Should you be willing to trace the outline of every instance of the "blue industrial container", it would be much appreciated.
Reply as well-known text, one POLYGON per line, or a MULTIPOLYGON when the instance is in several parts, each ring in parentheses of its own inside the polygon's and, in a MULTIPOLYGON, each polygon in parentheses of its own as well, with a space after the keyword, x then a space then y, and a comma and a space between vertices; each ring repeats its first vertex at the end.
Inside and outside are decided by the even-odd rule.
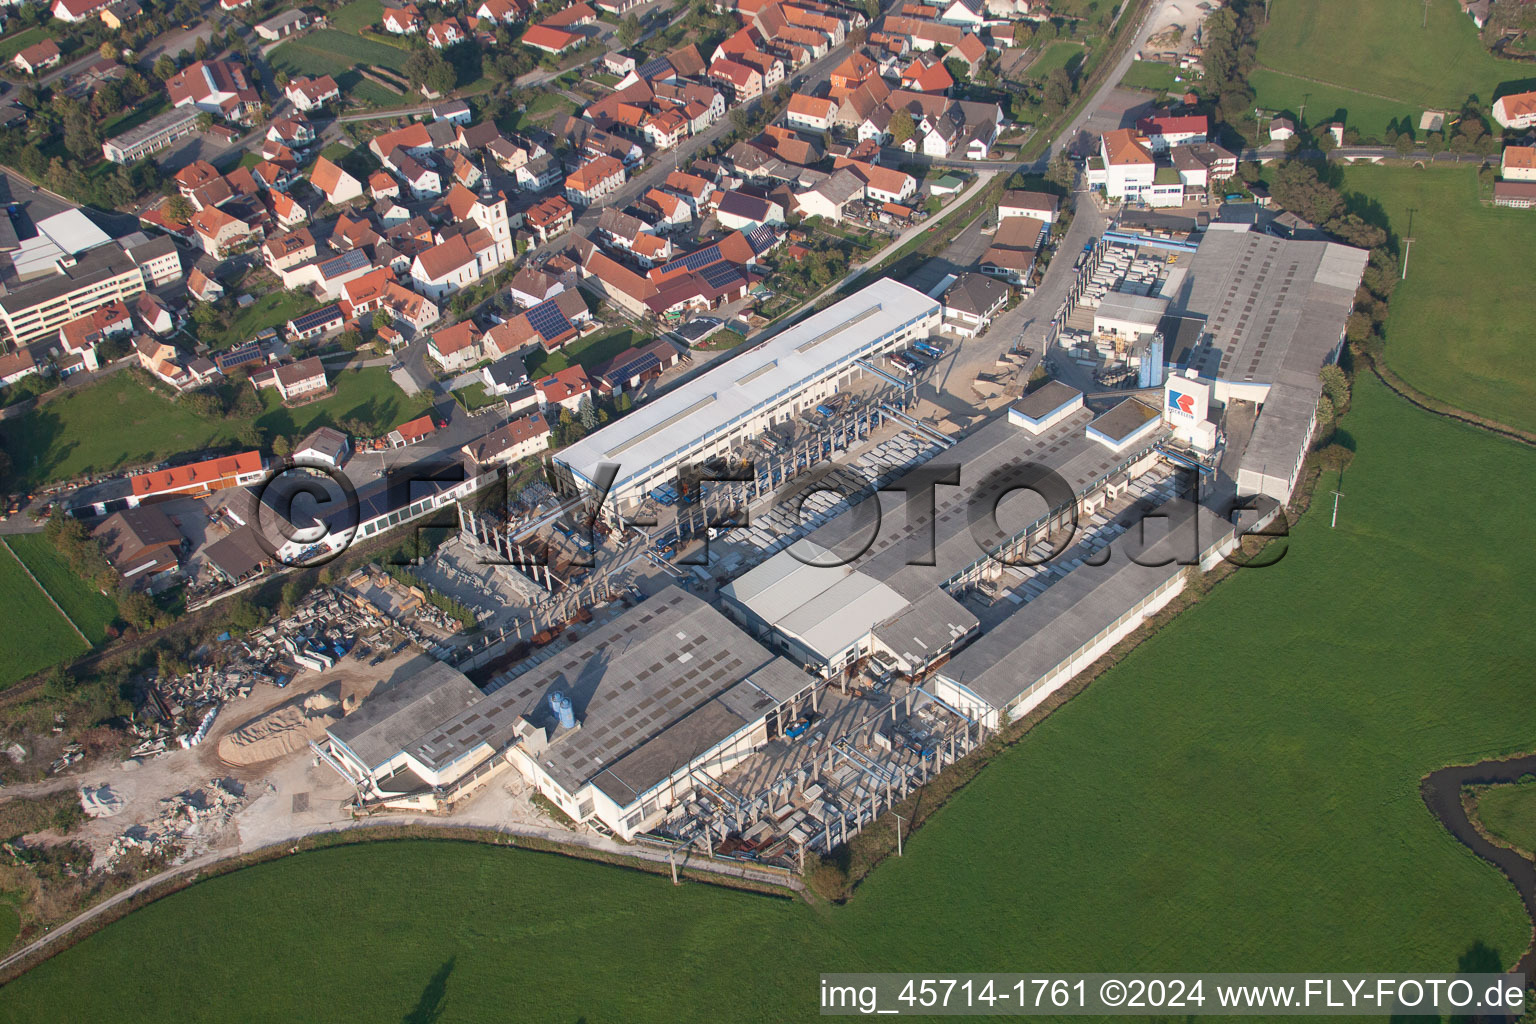
POLYGON ((557 715, 560 727, 564 729, 574 728, 575 723, 573 707, 569 698, 559 691, 552 691, 549 695, 549 701, 551 708, 557 715))

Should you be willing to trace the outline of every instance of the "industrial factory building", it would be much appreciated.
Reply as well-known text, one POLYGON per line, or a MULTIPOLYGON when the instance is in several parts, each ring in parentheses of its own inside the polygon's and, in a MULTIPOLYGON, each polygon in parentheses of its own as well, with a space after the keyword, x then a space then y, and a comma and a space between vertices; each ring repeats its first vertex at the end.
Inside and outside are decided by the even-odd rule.
POLYGON ((1082 393, 1055 381, 1019 401, 1006 417, 995 419, 939 456, 762 563, 720 591, 730 614, 809 669, 830 678, 849 671, 858 660, 876 652, 891 655, 908 673, 917 673, 954 651, 977 633, 979 621, 955 596, 1003 571, 998 556, 1013 559, 1082 516, 1091 516, 1158 460, 1157 446, 1168 434, 1157 411, 1137 398, 1126 398, 1099 416, 1084 406, 1082 393), (959 473, 959 485, 926 485, 941 465, 943 473, 959 473), (932 486, 933 518, 924 513, 929 499, 910 500, 932 486))
POLYGON ((680 386, 557 453, 554 463, 572 487, 594 491, 603 464, 619 467, 602 511, 609 517, 631 513, 650 490, 672 481, 681 465, 724 453, 734 446, 825 401, 843 384, 861 375, 870 361, 930 335, 941 327, 943 309, 938 302, 899 282, 885 277, 748 351, 680 386))
POLYGON ((1261 411, 1237 468, 1225 470, 1235 478, 1240 493, 1268 495, 1280 501, 1288 500, 1297 480, 1315 423, 1320 367, 1337 359, 1354 298, 1368 260, 1368 252, 1333 242, 1284 240, 1262 232, 1208 231, 1184 271, 1171 273, 1164 290, 1174 296, 1168 312, 1172 318, 1204 320, 1200 331, 1180 330, 1177 335, 1190 341, 1169 346, 1168 363, 1211 384, 1210 398, 1221 404, 1236 399, 1259 403, 1261 411))
POLYGON ((623 613, 487 695, 456 670, 437 663, 378 692, 327 731, 326 758, 370 799, 391 807, 435 809, 448 805, 507 763, 575 821, 596 820, 627 840, 747 757, 784 728, 811 697, 814 679, 762 648, 701 599, 673 587, 623 613))
MULTIPOLYGON (((1185 588, 1187 566, 1210 569, 1235 548, 1239 537, 1232 525, 1202 506, 1178 499, 1165 504, 1110 548, 1105 565, 1081 567, 1065 575, 939 669, 931 681, 933 695, 972 718, 996 729, 1005 713, 1013 720, 1023 716, 1132 632, 1185 588)), ((1252 529, 1267 523, 1277 507, 1271 502, 1252 529)))
POLYGON ((505 736, 477 733, 444 741, 436 735, 436 725, 455 719, 482 700, 484 695, 459 671, 435 660, 405 679, 386 685, 362 702, 358 709, 326 729, 325 751, 332 765, 370 797, 391 806, 436 809, 442 796, 494 757, 505 736))
POLYGON ((792 664, 769 653, 702 600, 681 589, 671 587, 596 630, 488 697, 488 703, 518 711, 518 743, 509 749, 508 759, 537 789, 578 822, 595 817, 626 840, 655 822, 667 811, 730 770, 790 724, 801 703, 809 700, 815 681, 792 664), (549 700, 557 692, 564 699, 557 710, 549 700))

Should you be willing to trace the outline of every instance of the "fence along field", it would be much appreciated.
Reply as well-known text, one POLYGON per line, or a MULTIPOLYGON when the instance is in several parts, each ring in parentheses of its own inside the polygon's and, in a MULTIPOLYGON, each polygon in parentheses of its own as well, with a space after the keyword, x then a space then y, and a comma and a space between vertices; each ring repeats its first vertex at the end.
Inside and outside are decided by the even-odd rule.
POLYGON ((6 538, 6 543, 47 593, 93 645, 106 640, 107 629, 118 617, 117 601, 112 597, 104 594, 77 575, 43 533, 13 535, 6 538))
POLYGON ((0 688, 6 687, 32 674, 89 649, 89 644, 53 603, 46 592, 28 573, 20 559, 11 548, 8 539, 0 539, 0 604, 0 619, 4 624, 0 631, 0 688))

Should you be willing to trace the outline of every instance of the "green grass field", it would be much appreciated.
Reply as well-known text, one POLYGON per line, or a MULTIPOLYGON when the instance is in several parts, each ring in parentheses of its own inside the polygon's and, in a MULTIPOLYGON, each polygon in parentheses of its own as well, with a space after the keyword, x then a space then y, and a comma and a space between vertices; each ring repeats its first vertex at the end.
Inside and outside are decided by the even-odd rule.
MULTIPOLYGON (((203 419, 160 393, 145 388, 130 376, 121 373, 49 403, 8 424, 1 438, 14 466, 5 483, 10 489, 29 489, 45 482, 159 461, 178 455, 232 444, 243 422, 237 418, 203 419)), ((332 398, 285 410, 274 390, 261 392, 265 410, 254 422, 272 436, 301 434, 322 425, 333 425, 348 419, 362 420, 375 435, 425 411, 430 401, 425 395, 406 397, 383 367, 342 372, 333 382, 337 392, 332 398)))
POLYGON ((238 423, 202 418, 161 394, 144 387, 128 374, 118 374, 49 402, 17 420, 8 421, 0 437, 12 461, 11 487, 31 489, 41 482, 71 478, 89 472, 105 472, 118 467, 159 461, 181 452, 225 444, 232 440, 238 423))
POLYGON ((1067 41, 1055 41, 1030 63, 1025 73, 1030 77, 1042 79, 1058 68, 1073 70, 1081 63, 1084 52, 1083 44, 1067 41))
POLYGON ((148 100, 131 106, 104 122, 101 127, 101 133, 105 137, 123 133, 170 109, 169 97, 162 93, 148 100))
POLYGON ((261 394, 267 411, 256 419, 256 425, 267 431, 269 436, 305 434, 322 426, 335 426, 345 420, 360 420, 369 426, 371 435, 379 435, 400 424, 420 415, 430 407, 432 397, 425 391, 409 397, 396 385, 385 367, 365 367, 360 369, 343 371, 332 379, 336 394, 323 400, 290 409, 283 407, 275 390, 268 389, 261 394))
POLYGON ((455 398, 466 411, 473 412, 502 401, 501 398, 487 394, 485 385, 479 381, 453 392, 455 398))
POLYGON ((1172 66, 1161 62, 1136 60, 1131 63, 1130 67, 1120 83, 1123 87, 1142 89, 1159 92, 1171 91, 1178 84, 1174 80, 1179 71, 1172 66))
POLYGON ((1480 795, 1477 804, 1477 815, 1489 832, 1530 854, 1536 855, 1536 776, 1527 775, 1519 783, 1491 787, 1480 795))
POLYGON ((1416 388, 1439 400, 1528 430, 1536 428, 1536 347, 1529 342, 1536 329, 1536 312, 1529 303, 1504 301, 1527 290, 1530 266, 1536 265, 1536 240, 1527 211, 1481 206, 1475 172, 1469 168, 1383 168, 1361 166, 1346 171, 1344 190, 1361 194, 1378 204, 1399 237, 1408 233, 1409 210, 1413 210, 1407 285, 1394 296, 1386 329, 1386 357, 1391 367, 1416 388))
POLYGON ((537 118, 556 112, 573 112, 577 106, 569 99, 557 93, 551 92, 537 94, 527 106, 527 113, 530 117, 537 118))
MULTIPOLYGON (((254 302, 243 308, 237 308, 227 328, 190 326, 213 351, 222 351, 252 340, 259 331, 269 327, 280 327, 301 314, 320 308, 320 303, 307 293, 291 292, 280 288, 256 297, 254 302)), ((231 289, 232 294, 238 294, 240 289, 231 289)))
POLYGON ((1250 75, 1249 81, 1266 116, 1273 111, 1305 112, 1305 122, 1314 125, 1340 120, 1361 133, 1362 137, 1383 139, 1390 123, 1406 118, 1415 128, 1423 108, 1409 102, 1388 100, 1353 92, 1347 89, 1323 85, 1266 69, 1256 69, 1250 75))
POLYGON ((512 113, 503 119, 502 126, 508 131, 524 131, 536 124, 543 124, 547 127, 559 114, 573 114, 577 108, 575 103, 558 93, 546 92, 536 96, 527 104, 526 109, 512 113))
POLYGON ((391 46, 334 29, 323 29, 283 43, 270 52, 269 61, 275 70, 311 75, 329 74, 339 75, 350 70, 357 64, 378 65, 398 72, 403 71, 408 52, 391 46))
POLYGON ((1348 494, 1335 530, 1322 504, 1297 525, 1277 566, 1240 572, 1000 757, 908 842, 905 858, 883 864, 844 908, 813 907, 528 853, 447 843, 397 843, 308 854, 200 884, 115 924, 7 986, 0 1000, 11 1020, 320 1019, 494 1019, 516 1004, 519 1020, 698 1021, 729 1005, 733 1021, 812 1020, 819 971, 960 970, 1449 970, 1480 941, 1510 965, 1529 940, 1529 923, 1508 884, 1433 821, 1418 795, 1418 779, 1434 767, 1527 750, 1536 731, 1536 703, 1529 699, 1536 548, 1509 543, 1506 518, 1466 515, 1464 494, 1475 491, 1488 509, 1520 509, 1536 482, 1536 465, 1522 448, 1417 411, 1366 379, 1344 425, 1360 452, 1340 488, 1348 494), (266 936, 263 956, 250 957, 250 935, 266 936), (529 907, 530 893, 548 894, 548 906, 529 907))
POLYGON ((28 577, 15 557, 0 545, 0 595, 4 595, 0 608, 5 627, 0 630, 0 688, 4 688, 32 674, 85 651, 87 646, 49 602, 44 594, 28 577))
POLYGON ((1269 24, 1260 32, 1257 61, 1264 68, 1325 83, 1335 90, 1320 89, 1315 82, 1280 81, 1258 73, 1251 79, 1260 107, 1296 109, 1299 90, 1314 93, 1307 103, 1308 123, 1317 123, 1336 106, 1360 111, 1362 122, 1347 121, 1372 135, 1364 119, 1375 116, 1377 103, 1397 104, 1380 97, 1394 97, 1412 112, 1415 125, 1423 108, 1458 109, 1471 94, 1490 106, 1500 85, 1536 78, 1536 67, 1493 57, 1479 42, 1475 25, 1455 0, 1429 0, 1427 29, 1423 0, 1374 0, 1370 3, 1338 3, 1333 0, 1288 0, 1273 5, 1269 24))
POLYGON ((349 95, 360 101, 378 107, 388 108, 402 105, 407 101, 403 94, 391 91, 375 82, 365 79, 355 72, 347 72, 338 79, 338 85, 345 89, 349 95))
POLYGON ((331 24, 335 29, 354 34, 364 29, 378 26, 382 17, 383 5, 379 0, 354 0, 333 11, 329 16, 331 24))
POLYGON ((53 37, 44 27, 34 26, 23 30, 10 32, 0 39, 0 59, 10 66, 13 57, 22 50, 53 37))
POLYGON ((567 345, 563 350, 547 353, 540 350, 527 357, 526 364, 531 378, 546 376, 578 364, 590 370, 628 348, 640 344, 647 339, 640 336, 631 328, 617 327, 606 331, 600 331, 567 345))
POLYGON ((42 533, 12 535, 6 538, 10 547, 75 624, 96 644, 106 640, 106 627, 117 619, 117 605, 115 599, 104 595, 78 576, 42 533))
POLYGON ((5 943, 4 948, 9 948, 10 944, 14 942, 20 930, 20 916, 15 906, 7 901, 0 900, 0 941, 5 943))
POLYGON ((727 350, 735 347, 745 342, 745 337, 737 331, 726 328, 718 331, 711 335, 701 344, 696 347, 702 350, 727 350))

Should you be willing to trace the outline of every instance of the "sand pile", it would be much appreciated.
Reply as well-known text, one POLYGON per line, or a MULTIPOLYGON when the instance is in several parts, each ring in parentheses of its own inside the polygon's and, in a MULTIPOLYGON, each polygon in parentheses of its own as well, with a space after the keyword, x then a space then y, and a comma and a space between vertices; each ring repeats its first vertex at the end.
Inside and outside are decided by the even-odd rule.
POLYGON ((306 696, 303 701, 303 705, 305 712, 312 715, 329 712, 339 707, 340 703, 338 699, 339 686, 331 686, 306 696))
POLYGON ((342 712, 339 683, 288 702, 226 735, 219 743, 220 759, 233 766, 247 766, 278 758, 305 749, 310 741, 322 737, 327 726, 340 719, 342 712))

